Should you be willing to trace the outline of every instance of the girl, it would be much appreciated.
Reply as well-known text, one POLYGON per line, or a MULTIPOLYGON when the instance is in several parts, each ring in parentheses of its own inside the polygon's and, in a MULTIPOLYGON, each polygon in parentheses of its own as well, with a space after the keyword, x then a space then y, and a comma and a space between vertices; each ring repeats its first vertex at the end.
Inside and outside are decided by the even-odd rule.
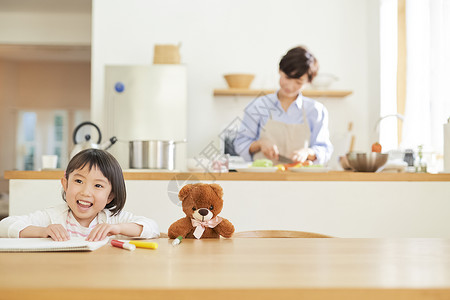
POLYGON ((61 180, 63 191, 62 196, 66 203, 44 210, 35 212, 25 216, 12 216, 0 221, 0 237, 41 238, 51 237, 53 240, 62 241, 68 240, 72 237, 85 237, 89 241, 99 241, 111 235, 122 235, 130 237, 151 238, 159 238, 159 228, 154 221, 145 217, 134 216, 128 212, 122 211, 126 198, 126 189, 122 171, 120 165, 112 155, 105 151, 97 149, 88 149, 82 151, 72 158, 68 165, 64 176, 61 180))

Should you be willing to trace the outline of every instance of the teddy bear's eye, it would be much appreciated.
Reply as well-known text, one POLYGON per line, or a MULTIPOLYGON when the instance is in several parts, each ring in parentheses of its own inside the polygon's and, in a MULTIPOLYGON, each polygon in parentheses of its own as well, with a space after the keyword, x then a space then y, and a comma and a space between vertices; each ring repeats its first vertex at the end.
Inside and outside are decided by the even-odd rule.
POLYGON ((194 207, 192 207, 192 210, 195 211, 197 209, 194 207))
POLYGON ((212 210, 214 209, 214 206, 212 204, 209 209, 212 210))

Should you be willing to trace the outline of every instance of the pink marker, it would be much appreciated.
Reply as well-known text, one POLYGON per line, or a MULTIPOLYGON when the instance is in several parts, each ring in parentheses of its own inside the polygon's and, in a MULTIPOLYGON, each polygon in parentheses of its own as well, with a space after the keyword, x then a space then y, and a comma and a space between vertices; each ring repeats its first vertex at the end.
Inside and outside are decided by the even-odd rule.
POLYGON ((136 249, 136 246, 128 243, 116 240, 111 240, 111 245, 115 247, 126 249, 132 251, 136 249))

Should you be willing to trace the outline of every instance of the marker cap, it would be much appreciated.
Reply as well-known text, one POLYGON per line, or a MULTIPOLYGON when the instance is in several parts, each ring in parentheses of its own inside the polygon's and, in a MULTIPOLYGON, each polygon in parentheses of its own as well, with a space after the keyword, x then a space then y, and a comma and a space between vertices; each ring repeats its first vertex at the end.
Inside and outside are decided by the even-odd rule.
POLYGON ((132 251, 136 249, 136 246, 128 243, 116 240, 111 240, 111 245, 116 247, 126 249, 132 251))

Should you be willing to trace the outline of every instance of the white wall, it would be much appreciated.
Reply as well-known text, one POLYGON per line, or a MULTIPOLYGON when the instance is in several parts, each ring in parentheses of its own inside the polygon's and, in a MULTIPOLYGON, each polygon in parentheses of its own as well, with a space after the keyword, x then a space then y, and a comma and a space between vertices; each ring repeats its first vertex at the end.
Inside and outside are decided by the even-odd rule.
POLYGON ((306 45, 317 57, 321 66, 321 71, 337 75, 340 79, 332 87, 353 90, 353 94, 345 99, 321 99, 330 112, 330 128, 333 136, 347 131, 348 121, 353 121, 356 138, 356 149, 368 150, 373 141, 372 130, 378 115, 379 92, 378 15, 378 0, 324 0, 310 1, 306 0, 220 1, 195 0, 189 1, 175 0, 162 2, 154 0, 93 0, 92 17, 92 65, 91 110, 93 122, 103 126, 104 66, 118 64, 152 64, 154 45, 164 43, 181 44, 182 61, 188 68, 188 156, 197 156, 212 140, 219 146, 219 134, 234 118, 242 116, 245 105, 251 101, 252 97, 213 97, 213 88, 226 88, 222 74, 234 72, 248 72, 256 74, 252 88, 277 88, 277 71, 279 59, 290 48, 297 45, 306 45))

